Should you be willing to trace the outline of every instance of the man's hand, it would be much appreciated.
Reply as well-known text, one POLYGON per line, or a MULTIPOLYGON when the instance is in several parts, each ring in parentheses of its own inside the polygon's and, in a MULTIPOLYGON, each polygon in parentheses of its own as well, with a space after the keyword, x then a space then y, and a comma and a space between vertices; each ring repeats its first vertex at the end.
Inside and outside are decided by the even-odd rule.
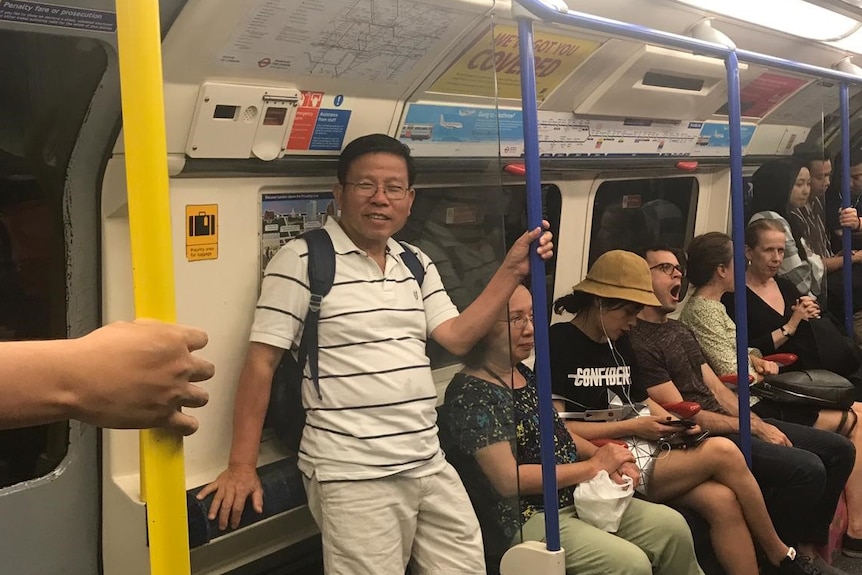
POLYGON ((850 207, 846 208, 842 208, 839 212, 839 224, 843 227, 849 227, 851 231, 858 231, 862 225, 862 221, 858 216, 856 208, 850 207))
POLYGON ((247 465, 235 464, 230 464, 228 468, 219 475, 217 479, 202 489, 196 496, 197 500, 203 500, 211 493, 215 493, 207 518, 212 521, 219 517, 219 530, 225 530, 229 522, 231 529, 236 529, 239 525, 240 521, 247 499, 251 497, 253 509, 259 514, 263 512, 263 492, 261 483, 255 467, 247 465))
POLYGON ((537 238, 539 244, 537 252, 543 260, 547 260, 551 258, 553 254, 553 248, 552 235, 548 230, 550 226, 548 222, 543 220, 541 228, 536 228, 523 234, 512 246, 506 255, 503 265, 522 277, 526 277, 529 272, 529 254, 530 246, 537 238))
POLYGON ((767 442, 779 445, 783 445, 788 447, 792 447, 792 443, 786 435, 774 426, 759 419, 752 419, 751 424, 752 433, 757 437, 767 442))
POLYGON ((200 329, 148 320, 137 320, 133 322, 115 322, 71 342, 73 349, 67 370, 70 375, 66 385, 74 418, 99 427, 120 428, 144 428, 163 427, 187 436, 198 429, 197 419, 179 410, 184 407, 201 407, 208 402, 208 393, 193 383, 207 380, 214 375, 214 364, 191 354, 207 345, 208 335, 200 329))

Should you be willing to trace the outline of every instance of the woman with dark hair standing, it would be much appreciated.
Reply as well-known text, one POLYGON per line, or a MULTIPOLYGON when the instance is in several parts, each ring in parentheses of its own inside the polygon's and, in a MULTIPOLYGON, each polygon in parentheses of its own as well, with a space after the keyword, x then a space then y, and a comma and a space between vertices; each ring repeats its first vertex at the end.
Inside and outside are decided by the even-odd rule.
POLYGON ((803 227, 798 218, 793 218, 793 227, 788 221, 788 216, 791 210, 805 205, 810 194, 810 172, 802 161, 796 158, 767 161, 755 172, 752 179, 753 191, 749 223, 762 219, 774 220, 780 223, 785 232, 785 243, 783 255, 778 274, 792 282, 801 294, 817 297, 824 293, 823 284, 825 269, 822 259, 809 248, 806 238, 810 236, 811 231, 803 227))

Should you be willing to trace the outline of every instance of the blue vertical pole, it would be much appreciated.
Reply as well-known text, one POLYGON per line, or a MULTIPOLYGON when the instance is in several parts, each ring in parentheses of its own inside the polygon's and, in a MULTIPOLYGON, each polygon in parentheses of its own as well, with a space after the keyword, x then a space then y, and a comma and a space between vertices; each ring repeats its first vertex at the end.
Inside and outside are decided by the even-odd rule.
MULTIPOLYGON (((531 279, 535 333, 535 368, 538 388, 544 511, 547 550, 554 552, 561 550, 560 539, 553 424, 553 407, 551 395, 546 285, 543 261, 533 248, 530 255, 531 279)), ((541 181, 538 138, 538 125, 532 21, 522 17, 518 20, 519 32, 519 51, 525 151, 526 186, 528 226, 532 229, 542 225, 541 181)))
MULTIPOLYGON (((842 178, 840 183, 841 189, 841 207, 846 208, 850 206, 850 125, 849 102, 849 85, 845 82, 841 82, 839 86, 839 95, 841 120, 842 164, 841 168, 842 178)), ((843 248, 843 288, 845 328, 848 337, 854 338, 853 319, 852 250, 852 231, 850 227, 844 227, 842 236, 843 248)))
POLYGON ((742 167, 741 111, 738 60, 735 51, 731 51, 725 62, 727 73, 731 187, 732 237, 734 248, 734 294, 737 347, 737 364, 739 415, 739 424, 741 440, 741 449, 750 468, 751 466, 751 447, 749 391, 747 305, 745 276, 746 264, 744 253, 744 235, 746 224, 744 210, 742 167))

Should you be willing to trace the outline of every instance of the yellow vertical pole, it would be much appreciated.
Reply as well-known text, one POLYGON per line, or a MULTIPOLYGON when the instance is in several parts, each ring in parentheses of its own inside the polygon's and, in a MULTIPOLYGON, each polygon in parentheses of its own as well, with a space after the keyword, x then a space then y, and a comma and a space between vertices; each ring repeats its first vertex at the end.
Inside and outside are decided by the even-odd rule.
MULTIPOLYGON (((116 0, 120 74, 134 290, 136 316, 153 318, 173 322, 176 318, 167 164, 167 156, 158 0, 116 0)), ((151 575, 182 575, 190 572, 182 437, 160 430, 141 431, 141 498, 146 501, 151 575)))

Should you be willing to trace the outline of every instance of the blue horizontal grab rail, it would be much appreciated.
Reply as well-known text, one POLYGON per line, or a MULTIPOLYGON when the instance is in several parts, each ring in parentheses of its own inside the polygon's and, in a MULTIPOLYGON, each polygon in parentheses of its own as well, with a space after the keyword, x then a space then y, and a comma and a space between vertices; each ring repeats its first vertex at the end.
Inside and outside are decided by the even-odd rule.
POLYGON ((862 84, 862 77, 830 69, 797 62, 731 47, 686 36, 671 33, 575 11, 560 12, 538 0, 514 0, 523 8, 540 19, 552 22, 628 38, 724 59, 734 50, 739 61, 757 64, 853 84, 862 84))
MULTIPOLYGON (((732 236, 734 243, 735 299, 737 334, 737 376, 739 382, 748 381, 747 310, 743 247, 745 222, 743 209, 741 121, 740 91, 738 65, 742 61, 802 74, 838 81, 840 85, 843 171, 843 206, 849 201, 849 121, 848 84, 862 84, 862 77, 842 72, 739 49, 719 44, 569 10, 564 12, 544 4, 541 0, 514 0, 513 12, 518 20, 527 185, 528 219, 532 228, 540 220, 541 198, 537 108, 533 54, 532 20, 537 19, 590 30, 724 59, 727 68, 731 185, 732 236)), ((532 281, 536 332, 536 363, 539 398, 544 504, 547 549, 551 551, 560 550, 559 521, 557 509, 553 427, 550 385, 548 341, 539 335, 548 333, 544 286, 537 279, 540 260, 534 256, 532 281)), ((739 403, 741 447, 747 461, 751 466, 751 436, 748 386, 739 385, 739 403)), ((849 233, 845 233, 845 316, 850 334, 852 324, 850 303, 851 277, 849 261, 849 233)))

